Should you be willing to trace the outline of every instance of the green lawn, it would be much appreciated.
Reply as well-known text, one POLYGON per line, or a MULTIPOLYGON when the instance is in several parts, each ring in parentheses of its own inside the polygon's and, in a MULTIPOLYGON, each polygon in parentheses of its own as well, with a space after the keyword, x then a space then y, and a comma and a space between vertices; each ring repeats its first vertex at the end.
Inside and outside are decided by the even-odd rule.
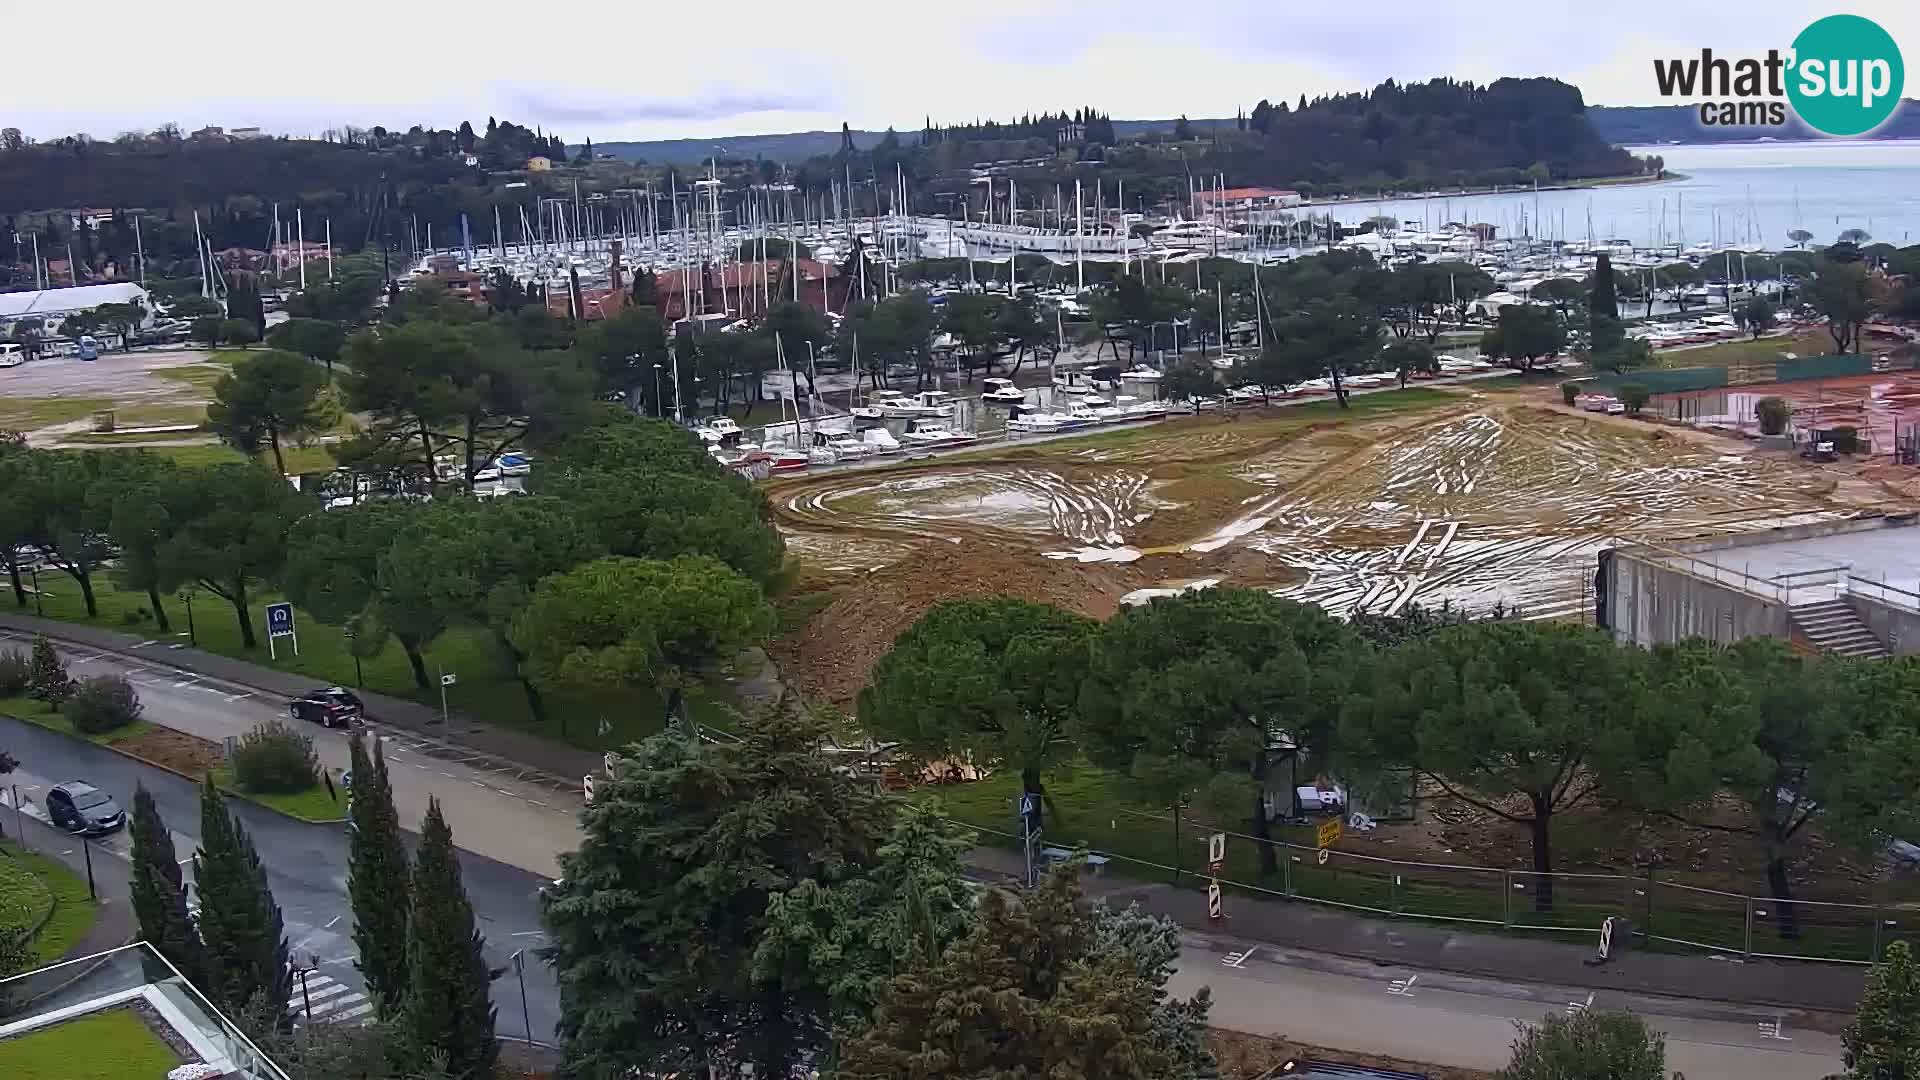
POLYGON ((215 784, 224 790, 257 802, 290 816, 313 822, 329 822, 339 820, 345 816, 344 794, 340 799, 330 798, 324 785, 317 785, 301 792, 289 794, 243 792, 235 783, 231 766, 224 765, 214 772, 215 784))
POLYGON ((125 1008, 85 1016, 0 1042, 0 1075, 27 1080, 124 1080, 137 1077, 157 1078, 184 1063, 180 1056, 154 1033, 139 1016, 125 1008))
MULTIPOLYGON (((1659 883, 1650 891, 1641 879, 1603 875, 1558 877, 1551 910, 1537 909, 1537 885, 1529 875, 1470 867, 1394 864, 1335 852, 1324 866, 1316 861, 1312 827, 1274 829, 1273 840, 1297 846, 1276 849, 1276 870, 1265 872, 1253 841, 1243 836, 1230 837, 1222 880, 1228 891, 1253 892, 1228 883, 1257 886, 1269 895, 1277 894, 1388 913, 1474 921, 1524 932, 1590 931, 1608 915, 1630 912, 1638 930, 1651 923, 1658 934, 1738 951, 1746 929, 1745 902, 1659 883)), ((1048 846, 1096 850, 1118 856, 1107 874, 1168 882, 1179 865, 1182 885, 1197 889, 1206 877, 1204 834, 1212 830, 1191 810, 1184 816, 1178 849, 1167 808, 1141 801, 1132 779, 1084 763, 1047 775, 1046 784, 1051 805, 1046 827, 1048 846)), ((1753 927, 1755 951, 1866 960, 1877 940, 1869 910, 1808 909, 1799 937, 1785 940, 1764 916, 1753 927)), ((915 798, 940 800, 949 816, 982 830, 981 842, 1017 848, 1018 772, 1005 771, 979 783, 916 789, 915 798)), ((1913 938, 1920 930, 1895 929, 1885 934, 1913 938)), ((1685 884, 1721 886, 1738 883, 1690 881, 1685 884)), ((1756 906, 1760 912, 1774 906, 1762 900, 1756 906)), ((1244 822, 1229 827, 1244 834, 1244 822)))
MULTIPOLYGON (((1362 418, 1383 413, 1415 410, 1460 403, 1462 399, 1455 393, 1427 387, 1413 386, 1406 389, 1351 395, 1346 409, 1331 398, 1294 405, 1276 404, 1267 410, 1245 413, 1242 422, 1261 425, 1263 431, 1277 423, 1311 423, 1340 418, 1362 418)), ((1132 428, 1099 432, 1020 447, 1019 443, 1000 443, 949 456, 944 460, 961 460, 974 455, 1003 455, 1011 449, 1025 449, 1035 454, 1052 454, 1089 448, 1117 447, 1166 435, 1161 425, 1150 424, 1132 428)))
MULTIPOLYGON (((511 673, 492 634, 479 627, 458 627, 443 634, 425 654, 430 688, 416 689, 404 652, 393 643, 379 656, 362 662, 360 679, 341 630, 298 613, 300 656, 294 656, 287 641, 277 643, 277 659, 270 659, 265 636, 265 606, 279 597, 269 592, 253 597, 249 605, 258 644, 253 650, 243 649, 233 607, 216 596, 198 591, 193 607, 195 629, 201 649, 312 678, 316 683, 357 686, 439 707, 438 673, 456 673, 458 683, 447 692, 450 707, 485 722, 524 729, 590 749, 604 749, 645 738, 661 729, 661 703, 650 694, 601 696, 547 695, 549 723, 539 726, 531 718, 525 694, 511 673)), ((47 617, 159 638, 145 593, 118 589, 102 574, 94 580, 99 616, 88 620, 76 583, 64 575, 44 572, 40 577, 47 617)), ((726 721, 719 705, 729 703, 718 685, 708 693, 693 695, 692 707, 702 723, 726 721)), ((185 641, 186 605, 168 596, 165 607, 172 622, 173 641, 185 641)))
POLYGON ((51 709, 47 704, 32 698, 18 697, 14 698, 0 698, 0 712, 39 726, 101 745, 108 745, 150 730, 154 725, 143 719, 108 732, 87 735, 76 730, 68 717, 51 709))
POLYGON ((0 855, 0 930, 11 933, 36 926, 42 917, 48 914, 53 902, 52 892, 41 879, 12 857, 8 847, 5 855, 0 855))
MULTIPOLYGON (((50 892, 54 903, 53 912, 34 940, 36 967, 55 962, 75 946, 93 925, 98 905, 90 898, 85 880, 54 860, 23 849, 14 841, 0 841, 0 862, 30 873, 50 892)), ((11 1075, 0 1067, 0 1075, 11 1075)))
POLYGON ((97 411, 112 407, 112 402, 106 399, 69 397, 45 398, 0 397, 0 428, 28 430, 87 419, 97 411))
POLYGON ((1744 364, 1770 363, 1780 359, 1783 352, 1791 352, 1798 356, 1824 355, 1833 351, 1833 343, 1830 336, 1821 329, 1795 336, 1765 337, 1757 340, 1745 339, 1655 354, 1656 365, 1665 368, 1683 368, 1733 366, 1744 364))

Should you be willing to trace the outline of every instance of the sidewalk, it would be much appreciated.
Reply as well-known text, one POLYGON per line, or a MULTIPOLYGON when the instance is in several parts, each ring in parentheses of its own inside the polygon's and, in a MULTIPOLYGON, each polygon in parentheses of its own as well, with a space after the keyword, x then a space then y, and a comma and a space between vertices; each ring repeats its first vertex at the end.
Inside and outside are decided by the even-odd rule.
MULTIPOLYGON (((1381 920, 1306 901, 1265 900, 1229 894, 1220 923, 1208 919, 1204 892, 1123 878, 1086 876, 1088 893, 1122 906, 1136 900, 1144 911, 1167 917, 1195 932, 1416 969, 1482 976, 1527 983, 1559 985, 1792 1009, 1852 1013, 1863 988, 1866 967, 1849 965, 1748 960, 1735 957, 1626 951, 1604 966, 1588 967, 1597 945, 1597 934, 1552 940, 1537 936, 1470 932, 1425 919, 1381 920)), ((978 846, 967 857, 968 866, 984 875, 1018 880, 1024 866, 1019 852, 978 846)))
MULTIPOLYGON (((139 937, 138 922, 130 901, 131 864, 96 844, 91 851, 92 874, 97 896, 94 922, 68 950, 65 956, 51 962, 92 955, 130 943, 139 937)), ((84 883, 87 879, 87 862, 79 838, 29 816, 17 815, 8 807, 4 810, 7 839, 20 842, 30 851, 66 866, 84 883)), ((92 969, 90 965, 76 965, 23 981, 19 998, 37 998, 56 991, 92 969)))
MULTIPOLYGON (((455 711, 452 724, 442 724, 438 710, 413 701, 356 689, 374 723, 453 745, 542 773, 555 785, 573 791, 582 775, 601 768, 601 755, 511 729, 487 725, 455 711)), ((0 614, 0 628, 34 634, 220 680, 281 697, 292 698, 316 688, 315 679, 188 647, 159 644, 140 647, 150 637, 6 611, 0 614)))

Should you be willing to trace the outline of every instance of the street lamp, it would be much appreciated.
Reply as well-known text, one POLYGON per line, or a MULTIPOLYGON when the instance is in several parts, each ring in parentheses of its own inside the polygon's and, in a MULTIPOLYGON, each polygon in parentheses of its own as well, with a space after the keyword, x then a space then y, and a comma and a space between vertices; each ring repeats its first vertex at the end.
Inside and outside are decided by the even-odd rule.
POLYGON ((309 1024, 312 1020, 312 1013, 311 1000, 307 980, 308 975, 316 971, 319 965, 317 954, 309 954, 307 965, 294 964, 293 972, 299 980, 303 1000, 305 1019, 309 1024))
POLYGON ((663 365, 657 362, 652 365, 654 374, 654 405, 657 419, 663 416, 663 406, 660 391, 660 377, 663 365))
POLYGON ((192 606, 193 590, 189 588, 181 588, 176 595, 186 604, 190 643, 193 647, 197 648, 197 637, 192 606))
POLYGON ((36 615, 43 616, 42 597, 37 575, 38 559, 28 565, 29 566, 35 602, 36 615))

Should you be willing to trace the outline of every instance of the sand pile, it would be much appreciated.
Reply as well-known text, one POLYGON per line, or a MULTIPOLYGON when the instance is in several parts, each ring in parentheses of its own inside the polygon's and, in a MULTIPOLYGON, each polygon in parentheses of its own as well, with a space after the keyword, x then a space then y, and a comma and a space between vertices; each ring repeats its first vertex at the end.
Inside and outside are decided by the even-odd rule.
POLYGON ((839 596, 797 633, 782 639, 772 650, 785 681, 812 698, 849 707, 876 662, 898 636, 934 605, 948 599, 996 595, 1049 603, 1096 618, 1107 618, 1117 610, 1119 599, 1132 590, 1155 583, 1149 574, 1135 568, 1108 564, 1084 564, 1040 558, 1030 549, 976 542, 957 545, 937 543, 924 546, 905 559, 842 586, 839 596))

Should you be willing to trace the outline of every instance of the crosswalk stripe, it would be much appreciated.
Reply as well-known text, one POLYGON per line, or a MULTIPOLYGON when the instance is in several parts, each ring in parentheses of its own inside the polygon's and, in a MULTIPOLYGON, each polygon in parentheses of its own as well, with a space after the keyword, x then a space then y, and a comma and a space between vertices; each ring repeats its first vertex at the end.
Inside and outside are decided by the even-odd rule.
POLYGON ((349 987, 338 984, 326 987, 309 987, 308 991, 304 994, 297 990, 289 1000, 289 1007, 301 1008, 308 999, 317 1002, 323 999, 337 995, 349 993, 349 987))
POLYGON ((316 1020, 337 1008, 359 1000, 365 1000, 359 995, 347 996, 321 1002, 315 1002, 312 1009, 312 1014, 316 1020))
POLYGON ((370 1014, 373 1010, 373 1006, 369 1000, 352 1008, 340 1011, 327 1018, 329 1023, 337 1023, 354 1019, 370 1014))

